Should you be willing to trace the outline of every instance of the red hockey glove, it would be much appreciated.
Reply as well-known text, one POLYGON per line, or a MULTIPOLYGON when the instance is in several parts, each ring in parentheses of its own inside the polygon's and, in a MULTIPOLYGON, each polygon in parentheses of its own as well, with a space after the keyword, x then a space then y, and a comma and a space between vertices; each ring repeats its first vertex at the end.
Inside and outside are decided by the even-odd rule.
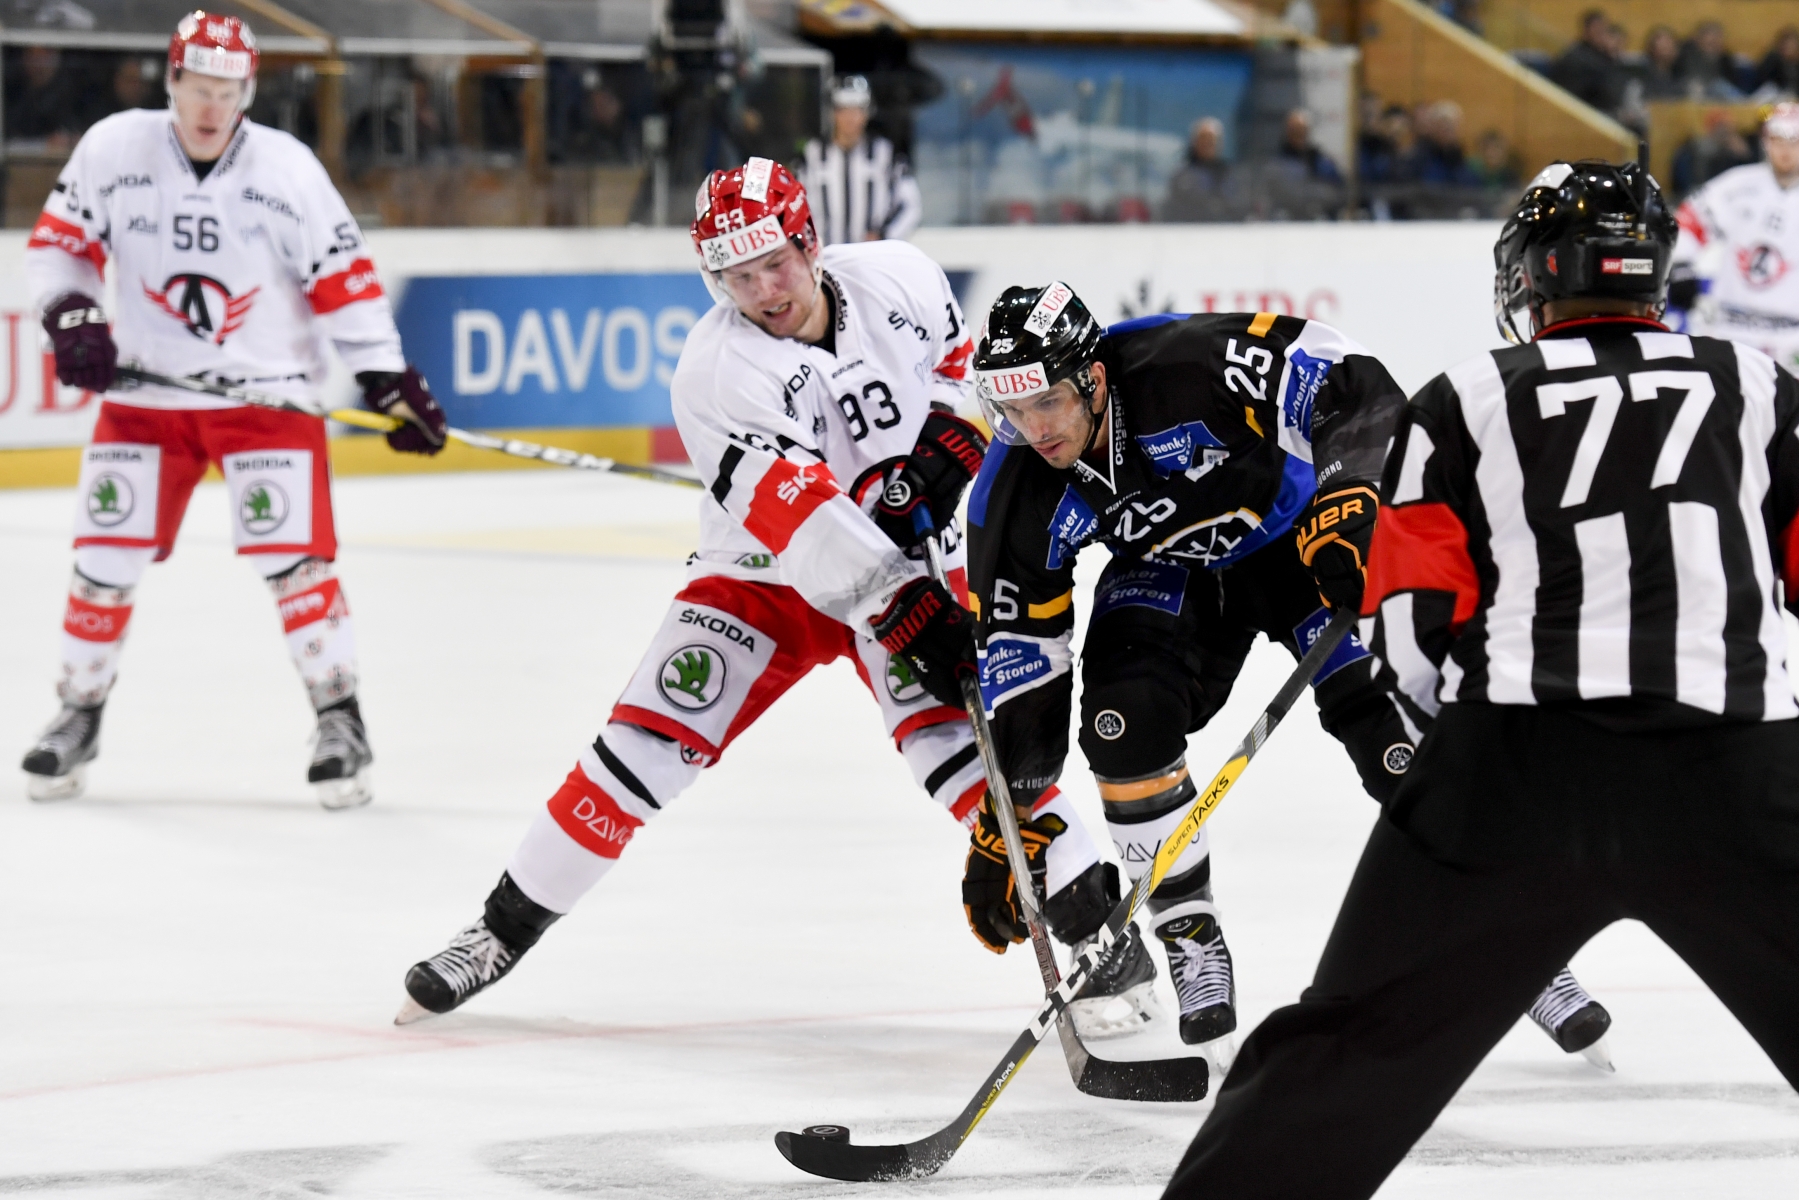
POLYGON ((415 367, 409 365, 400 373, 370 371, 357 373, 357 380, 364 390, 364 405, 371 410, 402 419, 407 423, 385 435, 390 447, 397 452, 434 455, 442 450, 446 439, 447 420, 431 393, 425 380, 415 367))
MULTIPOLYGON (((1003 954, 1009 944, 1025 941, 1030 934, 1018 901, 1003 834, 991 810, 992 798, 984 795, 978 819, 972 830, 962 886, 963 903, 970 928, 979 941, 994 953, 1003 954)), ((1020 838, 1030 864, 1032 885, 1040 908, 1043 903, 1047 854, 1050 843, 1069 827, 1061 817, 1051 813, 1036 820, 1023 820, 1020 824, 1020 838)))
POLYGON ((56 375, 61 384, 99 393, 109 390, 115 381, 117 352, 105 314, 94 299, 81 293, 69 293, 60 298, 44 313, 43 326, 52 342, 56 375))
POLYGON ((905 660, 925 689, 942 703, 963 708, 960 679, 976 676, 974 618, 943 587, 931 579, 920 577, 901 586, 886 610, 871 622, 874 637, 891 653, 905 660))
POLYGON ((1378 508, 1378 497, 1372 486, 1354 485, 1315 497, 1296 523, 1296 543, 1302 562, 1311 570, 1322 600, 1329 607, 1359 609, 1365 585, 1367 558, 1378 508))
POLYGON ((918 545, 929 532, 947 527, 965 489, 979 472, 987 442, 975 425, 952 414, 934 411, 926 417, 919 437, 909 457, 890 475, 871 514, 876 523, 898 547, 909 548, 918 545))

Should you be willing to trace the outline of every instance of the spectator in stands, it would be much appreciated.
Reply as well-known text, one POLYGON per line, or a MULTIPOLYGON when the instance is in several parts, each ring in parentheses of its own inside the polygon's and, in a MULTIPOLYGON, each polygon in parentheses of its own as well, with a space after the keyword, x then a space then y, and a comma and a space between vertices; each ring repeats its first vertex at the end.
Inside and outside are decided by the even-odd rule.
POLYGON ((8 77, 5 100, 5 131, 8 138, 45 141, 52 149, 69 148, 85 126, 80 116, 84 90, 70 65, 66 63, 60 50, 52 46, 28 45, 22 49, 20 71, 16 81, 8 77))
POLYGON ((1192 125, 1186 163, 1171 179, 1162 219, 1169 222, 1236 221, 1244 219, 1249 208, 1241 174, 1223 155, 1224 126, 1217 117, 1202 117, 1192 125))
POLYGON ((1264 187, 1261 199, 1265 215, 1274 219, 1321 219, 1338 215, 1344 200, 1343 176, 1339 167, 1312 139, 1312 121, 1309 113, 1300 107, 1289 111, 1284 122, 1282 140, 1275 156, 1262 167, 1264 187))
POLYGON ((1763 59, 1757 72, 1755 81, 1757 94, 1767 91, 1765 98, 1772 99, 1774 94, 1799 97, 1799 27, 1790 26, 1781 30, 1776 36, 1767 54, 1763 59))
POLYGON ((1478 140, 1476 158, 1471 168, 1479 184, 1492 191, 1502 193, 1502 203, 1509 205, 1521 179, 1515 155, 1505 137, 1496 130, 1487 130, 1478 140))
POLYGON ((1718 21, 1708 20, 1700 24, 1683 47, 1677 65, 1677 76, 1695 96, 1726 102, 1741 100, 1744 95, 1742 66, 1726 47, 1724 27, 1718 21))
POLYGON ((1283 130, 1283 138, 1278 153, 1281 159, 1296 166, 1303 171, 1303 178, 1329 183, 1342 183, 1342 174, 1336 163, 1311 140, 1312 118, 1304 108, 1295 108, 1286 115, 1283 130))
POLYGON ((1401 104, 1386 107, 1378 122, 1378 142, 1370 144, 1370 153, 1360 161, 1363 181, 1377 183, 1405 183, 1417 180, 1419 168, 1416 130, 1410 113, 1401 104))
POLYGON ((1705 115, 1703 132, 1689 139, 1676 151, 1672 171, 1675 191, 1682 195, 1688 194, 1723 171, 1755 161, 1757 156, 1746 138, 1732 126, 1730 113, 1723 109, 1713 109, 1705 115))
POLYGON ((1677 71, 1682 46, 1673 29, 1666 25, 1657 25, 1650 30, 1644 41, 1643 63, 1638 75, 1645 100, 1676 100, 1686 98, 1689 90, 1677 71))
POLYGON ((1439 187, 1477 187, 1480 179, 1466 159, 1462 131, 1462 109, 1452 100, 1443 100, 1420 107, 1417 123, 1420 146, 1418 177, 1422 183, 1439 187))
POLYGON ((1617 56, 1617 46, 1613 23, 1603 11, 1595 9, 1584 13, 1581 20, 1581 38, 1554 61, 1549 73, 1551 80, 1587 104, 1606 114, 1616 113, 1623 102, 1626 76, 1617 56))

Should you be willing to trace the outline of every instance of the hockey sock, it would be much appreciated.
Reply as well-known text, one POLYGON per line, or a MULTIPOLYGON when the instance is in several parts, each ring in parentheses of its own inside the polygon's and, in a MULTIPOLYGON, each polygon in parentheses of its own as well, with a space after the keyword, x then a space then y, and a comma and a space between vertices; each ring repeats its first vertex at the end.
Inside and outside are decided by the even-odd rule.
POLYGON ((1047 851, 1044 886, 1046 899, 1056 897, 1100 862, 1099 851, 1069 798, 1052 785, 1034 804, 1031 811, 1031 820, 1037 820, 1052 814, 1061 818, 1068 828, 1052 841, 1047 851))
MULTIPOLYGON (((1178 826, 1197 791, 1182 756, 1164 768, 1133 778, 1116 779, 1095 775, 1110 833, 1121 854, 1127 875, 1135 882, 1150 867, 1165 838, 1178 826)), ((1196 839, 1184 851, 1150 897, 1150 911, 1160 913, 1176 903, 1209 894, 1209 836, 1203 825, 1196 839)))
POLYGON ((524 895, 550 911, 564 914, 611 869, 637 829, 692 782, 702 768, 677 742, 632 725, 613 721, 582 754, 559 790, 538 814, 508 864, 507 873, 524 895))
POLYGON ((119 656, 133 608, 134 586, 113 586, 98 582, 84 574, 78 566, 73 572, 64 618, 62 641, 62 674, 57 686, 58 695, 64 704, 84 708, 94 707, 104 702, 115 680, 119 656))
POLYGON ((347 602, 330 562, 308 557, 288 566, 289 556, 259 556, 276 560, 257 564, 262 568, 278 568, 264 577, 276 599, 290 652, 315 710, 324 710, 355 695, 357 680, 353 623, 347 602))
POLYGON ((904 738, 899 748, 919 785, 965 827, 972 827, 978 815, 978 807, 985 788, 985 777, 971 728, 965 721, 957 720, 917 729, 904 738))

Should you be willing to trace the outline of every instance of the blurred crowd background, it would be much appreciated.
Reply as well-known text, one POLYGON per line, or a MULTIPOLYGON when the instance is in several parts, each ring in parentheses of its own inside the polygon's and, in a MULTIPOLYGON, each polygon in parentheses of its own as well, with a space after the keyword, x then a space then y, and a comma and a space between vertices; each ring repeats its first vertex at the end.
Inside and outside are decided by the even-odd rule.
MULTIPOLYGON (((1634 157, 1643 140, 1659 179, 1677 196, 1760 154, 1754 131, 1766 106, 1799 93, 1799 3, 1777 0, 1176 0, 1166 30, 1092 30, 1092 21, 1065 21, 1079 0, 1042 0, 1031 28, 982 28, 977 5, 921 0, 256 0, 255 8, 216 5, 250 20, 266 50, 253 116, 312 145, 368 225, 684 225, 693 189, 709 170, 761 154, 833 179, 846 198, 874 171, 882 196, 863 204, 843 236, 901 235, 918 224, 1473 219, 1502 213, 1535 170, 1555 157, 1634 157)), ((116 110, 162 104, 163 47, 181 0, 0 0, 6 223, 29 226, 61 163, 87 126, 116 110)))

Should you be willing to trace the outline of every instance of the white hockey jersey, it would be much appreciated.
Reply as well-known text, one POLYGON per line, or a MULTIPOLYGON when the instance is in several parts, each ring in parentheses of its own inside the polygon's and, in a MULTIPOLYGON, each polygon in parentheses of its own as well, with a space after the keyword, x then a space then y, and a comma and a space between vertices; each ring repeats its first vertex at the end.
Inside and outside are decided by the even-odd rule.
MULTIPOLYGON (((316 156, 298 139, 246 119, 206 177, 198 180, 166 110, 135 109, 111 115, 86 132, 66 165, 31 235, 25 256, 28 280, 38 312, 66 293, 80 292, 104 301, 103 269, 111 258, 117 295, 108 309, 121 362, 168 375, 202 375, 310 402, 325 375, 324 339, 329 338, 351 371, 402 371, 405 365, 391 310, 356 223, 316 156)), ((231 407, 231 402, 181 391, 138 386, 109 393, 111 402, 175 409, 231 407)))
POLYGON ((701 540, 691 565, 694 576, 721 575, 793 587, 814 608, 855 628, 880 611, 898 586, 924 569, 899 551, 867 515, 895 461, 910 454, 933 403, 958 407, 966 397, 972 338, 941 267, 908 243, 888 241, 828 247, 821 255, 825 284, 835 304, 835 351, 766 334, 728 302, 717 304, 690 331, 671 383, 673 410, 682 439, 711 496, 702 503, 701 540))
POLYGON ((1720 318, 1740 324, 1761 324, 1756 318, 1765 318, 1770 327, 1799 327, 1799 187, 1781 189, 1767 163, 1736 167, 1717 176, 1688 198, 1678 210, 1680 230, 1673 261, 1690 264, 1703 279, 1709 280, 1708 299, 1720 318))

